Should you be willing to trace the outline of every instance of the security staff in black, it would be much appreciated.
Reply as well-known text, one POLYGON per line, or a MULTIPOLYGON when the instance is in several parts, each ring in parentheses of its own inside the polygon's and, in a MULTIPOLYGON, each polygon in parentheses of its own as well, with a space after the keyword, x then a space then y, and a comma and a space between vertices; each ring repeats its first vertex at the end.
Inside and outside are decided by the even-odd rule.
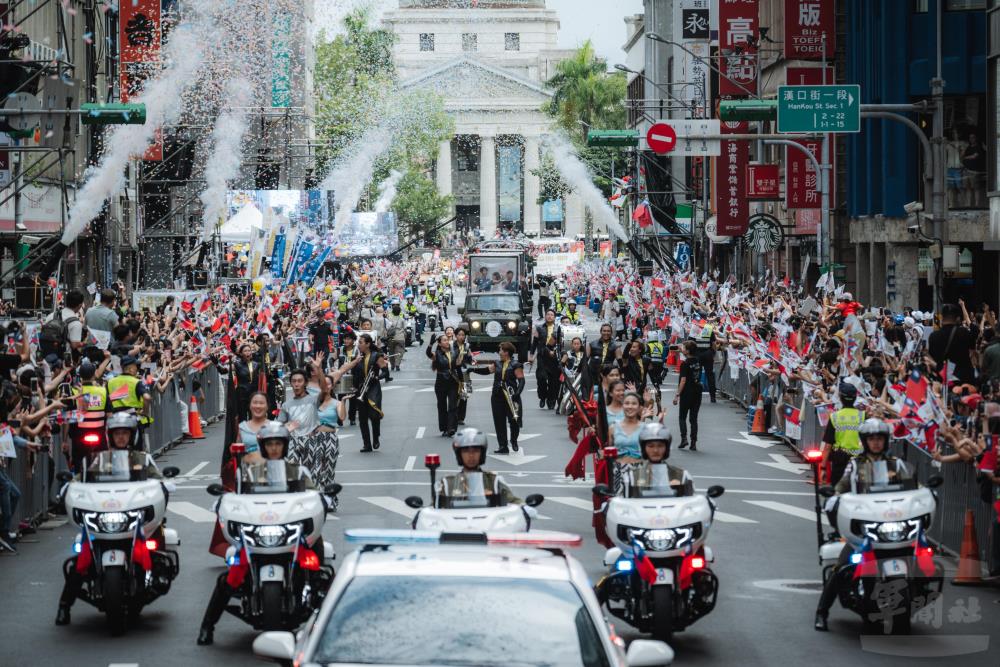
POLYGON ((539 408, 554 409, 557 403, 560 385, 560 376, 559 361, 561 356, 562 340, 562 331, 559 325, 555 322, 556 314, 553 309, 549 309, 546 314, 544 323, 536 327, 529 358, 529 364, 537 360, 536 373, 539 408))
MULTIPOLYGON (((836 494, 851 493, 866 493, 875 482, 875 465, 884 462, 887 481, 892 484, 911 479, 912 475, 904 462, 888 452, 890 426, 876 417, 864 421, 856 430, 863 451, 850 460, 835 488, 836 494)), ((814 624, 816 631, 828 631, 828 614, 841 589, 854 574, 853 567, 846 567, 854 549, 846 542, 834 571, 827 580, 817 607, 814 624)), ((828 499, 826 509, 830 524, 836 530, 839 498, 835 496, 828 499)))
POLYGON ((612 324, 604 323, 600 329, 600 339, 587 342, 587 351, 591 378, 598 379, 601 367, 614 362, 620 355, 619 346, 615 339, 612 324))
POLYGON ((438 426, 442 436, 452 437, 457 429, 457 406, 459 385, 461 381, 462 359, 456 352, 446 336, 441 336, 433 339, 426 350, 427 357, 431 359, 431 367, 435 374, 434 390, 437 401, 438 426))
POLYGON ((690 451, 697 451, 698 425, 697 421, 702 399, 703 388, 700 381, 702 372, 702 367, 697 354, 697 347, 695 341, 686 341, 684 345, 685 359, 681 364, 678 389, 673 401, 673 405, 679 405, 679 429, 681 438, 680 449, 684 449, 689 446, 686 420, 690 419, 691 434, 690 451))
POLYGON ((491 408, 494 426, 498 442, 497 454, 508 454, 511 449, 516 452, 519 448, 517 440, 523 421, 523 409, 521 397, 525 384, 525 379, 522 365, 514 359, 516 348, 512 343, 506 341, 500 344, 499 353, 499 361, 490 364, 488 368, 474 368, 470 371, 480 374, 494 373, 494 380, 491 395, 491 408), (508 425, 510 434, 508 440, 508 425))
POLYGON ((711 323, 706 323, 699 335, 695 340, 698 351, 698 357, 702 367, 705 371, 711 403, 716 403, 716 384, 714 370, 714 363, 716 342, 715 329, 711 323))

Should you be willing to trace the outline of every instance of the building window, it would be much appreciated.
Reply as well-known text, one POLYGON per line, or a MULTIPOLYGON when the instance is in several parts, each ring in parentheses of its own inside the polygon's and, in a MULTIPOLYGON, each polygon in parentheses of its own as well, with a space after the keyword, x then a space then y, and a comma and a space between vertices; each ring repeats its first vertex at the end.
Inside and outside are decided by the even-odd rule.
POLYGON ((505 51, 520 51, 520 37, 519 33, 505 33, 505 51))
POLYGON ((462 48, 464 52, 475 52, 478 50, 477 45, 477 34, 473 33, 464 33, 462 36, 462 48))
POLYGON ((981 128, 985 128, 987 116, 986 95, 968 95, 964 96, 946 96, 944 102, 944 129, 945 139, 944 148, 946 167, 946 185, 949 209, 983 209, 987 207, 987 177, 990 166, 987 138, 981 128))
POLYGON ((419 36, 419 49, 423 52, 429 52, 434 51, 434 33, 421 33, 419 36))

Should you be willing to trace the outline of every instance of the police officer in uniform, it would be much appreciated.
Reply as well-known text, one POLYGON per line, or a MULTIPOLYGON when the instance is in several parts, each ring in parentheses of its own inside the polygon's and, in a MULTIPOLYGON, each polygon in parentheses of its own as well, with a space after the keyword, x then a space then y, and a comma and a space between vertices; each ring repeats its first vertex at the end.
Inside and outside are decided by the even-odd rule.
POLYGON ((635 497, 641 495, 643 489, 653 488, 660 482, 667 482, 677 496, 694 496, 694 483, 689 473, 683 468, 668 464, 672 436, 668 428, 662 422, 647 422, 640 427, 639 444, 642 457, 642 463, 624 467, 622 483, 625 497, 635 497), (665 475, 658 474, 658 466, 665 466, 665 475))
POLYGON ((577 304, 575 300, 568 300, 562 316, 568 319, 570 324, 578 325, 581 321, 580 313, 577 310, 577 304))
MULTIPOLYGON (((899 483, 912 477, 905 463, 888 452, 890 429, 888 424, 876 418, 864 420, 853 432, 860 443, 860 453, 849 461, 835 487, 836 494, 864 492, 875 480, 875 464, 884 463, 888 484, 899 483)), ((814 627, 817 631, 828 631, 828 614, 841 588, 853 572, 853 568, 844 568, 854 550, 846 542, 838 560, 837 568, 826 582, 816 611, 814 627)), ((839 497, 830 497, 827 502, 826 509, 830 524, 836 531, 839 497)))
POLYGON ((665 372, 664 362, 665 360, 665 347, 661 339, 663 335, 658 331, 650 331, 647 335, 647 351, 650 362, 650 366, 648 375, 651 382, 655 387, 659 388, 664 378, 665 372))
POLYGON ((708 389, 711 403, 716 403, 716 383, 714 369, 714 359, 715 355, 716 339, 714 326, 710 323, 706 323, 699 335, 695 340, 697 347, 699 360, 705 372, 708 384, 708 389))
POLYGON ((75 393, 77 407, 82 413, 82 417, 70 430, 71 441, 73 448, 71 455, 73 469, 77 472, 82 471, 82 462, 94 452, 95 447, 89 447, 82 440, 83 432, 98 433, 104 433, 106 420, 110 407, 110 402, 107 388, 95 381, 96 368, 90 363, 85 361, 80 365, 78 373, 82 383, 75 393))
POLYGON ((485 433, 474 428, 464 428, 454 436, 452 446, 456 456, 456 460, 461 469, 457 474, 442 477, 436 484, 435 507, 449 507, 451 497, 468 498, 473 485, 469 481, 470 476, 477 473, 482 475, 483 487, 486 496, 495 498, 496 505, 522 502, 505 483, 500 475, 481 469, 486 461, 488 443, 485 433))
POLYGON ((842 382, 839 388, 840 400, 843 407, 831 415, 823 436, 824 445, 820 469, 821 477, 829 460, 831 467, 829 483, 835 485, 839 482, 850 459, 863 451, 859 438, 858 429, 865 420, 865 413, 855 408, 854 404, 857 398, 857 388, 853 384, 842 382))
POLYGON ((341 289, 336 301, 338 316, 338 322, 343 323, 348 319, 348 316, 350 297, 346 289, 341 289))
POLYGON ((148 387, 138 378, 139 368, 139 362, 136 357, 129 355, 122 358, 121 362, 122 374, 110 379, 107 389, 112 412, 131 411, 138 416, 140 440, 144 441, 145 431, 154 419, 149 416, 149 407, 152 402, 152 396, 148 387))
POLYGON ((422 336, 423 330, 423 321, 418 307, 414 302, 414 297, 412 293, 406 296, 406 303, 403 308, 403 311, 406 316, 413 319, 415 324, 415 333, 418 344, 423 344, 423 340, 422 336))

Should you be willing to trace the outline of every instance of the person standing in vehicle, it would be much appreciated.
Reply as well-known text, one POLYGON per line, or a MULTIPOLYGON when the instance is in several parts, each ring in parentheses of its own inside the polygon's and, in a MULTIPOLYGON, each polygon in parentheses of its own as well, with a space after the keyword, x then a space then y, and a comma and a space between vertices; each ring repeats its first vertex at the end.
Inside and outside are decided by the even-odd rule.
MULTIPOLYGON (((905 463, 888 452, 888 443, 891 431, 889 425, 875 417, 864 421, 856 431, 862 452, 850 460, 835 488, 836 494, 864 492, 876 481, 876 463, 885 463, 888 484, 912 478, 905 463)), ((828 631, 828 614, 842 587, 853 572, 852 568, 845 568, 854 549, 846 542, 840 555, 836 568, 825 584, 816 611, 814 627, 817 631, 828 631)), ((831 497, 827 502, 826 509, 830 525, 836 530, 839 498, 831 497)))
POLYGON ((562 330, 555 321, 556 311, 550 308, 546 313, 544 323, 536 327, 528 362, 530 364, 538 358, 536 370, 537 390, 539 401, 539 408, 554 409, 557 401, 560 384, 559 379, 560 374, 559 367, 560 350, 562 343, 562 330))
POLYGON ((494 373, 494 378, 490 401, 495 433, 497 434, 498 448, 494 453, 499 454, 509 454, 510 450, 519 451, 518 438, 523 421, 523 408, 521 397, 525 384, 523 366, 514 359, 516 348, 512 343, 506 341, 500 344, 498 362, 489 364, 488 368, 473 368, 471 372, 482 374, 494 373))
POLYGON ((831 415, 823 436, 824 446, 819 471, 822 479, 828 462, 831 467, 830 478, 826 482, 835 485, 839 482, 850 459, 861 452, 862 448, 858 435, 858 430, 865 418, 865 413, 853 407, 857 397, 857 388, 853 384, 842 382, 839 388, 840 401, 843 407, 831 415))
POLYGON ((684 344, 684 350, 686 357, 680 367, 678 389, 673 401, 673 405, 679 405, 678 419, 681 438, 680 449, 684 449, 689 446, 686 421, 690 419, 691 434, 690 451, 697 451, 698 423, 698 414, 701 406, 703 389, 700 381, 702 372, 702 367, 698 357, 696 342, 688 340, 684 344))
POLYGON ((457 462, 461 469, 458 473, 442 477, 436 484, 435 507, 449 507, 451 498, 468 498, 475 485, 470 482, 470 476, 478 473, 482 475, 482 488, 486 496, 500 496, 503 504, 518 503, 522 502, 505 483, 500 475, 481 469, 486 461, 488 442, 486 435, 480 430, 471 428, 464 428, 455 435, 452 444, 457 462))

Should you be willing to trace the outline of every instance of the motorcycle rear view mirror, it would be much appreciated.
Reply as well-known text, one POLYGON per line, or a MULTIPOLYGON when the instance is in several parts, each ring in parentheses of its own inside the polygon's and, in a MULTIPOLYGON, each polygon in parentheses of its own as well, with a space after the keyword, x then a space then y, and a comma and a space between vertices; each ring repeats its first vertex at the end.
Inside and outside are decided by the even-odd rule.
POLYGON ((594 486, 592 490, 593 494, 608 497, 615 495, 613 491, 609 486, 605 484, 599 484, 594 486))
POLYGON ((720 485, 714 485, 709 487, 707 491, 707 496, 710 498, 717 498, 723 495, 725 491, 724 487, 720 485))
POLYGON ((172 478, 178 476, 180 473, 180 469, 175 466, 168 466, 163 469, 162 473, 165 478, 172 478))
POLYGON ((836 491, 832 486, 828 485, 823 486, 819 487, 818 492, 821 496, 829 498, 836 495, 836 491))
POLYGON ((225 487, 218 483, 213 483, 208 486, 206 490, 211 495, 216 496, 220 496, 225 495, 226 491, 225 487))
POLYGON ((525 500, 525 504, 531 507, 536 507, 540 505, 544 500, 544 495, 535 493, 527 496, 525 500))
POLYGON ((938 474, 933 474, 927 479, 926 486, 929 488, 936 488, 940 486, 944 483, 944 479, 942 475, 938 474))
POLYGON ((325 494, 332 497, 336 496, 342 491, 343 487, 340 483, 333 483, 324 490, 325 494))
POLYGON ((409 507, 415 509, 419 509, 423 507, 423 503, 422 499, 418 496, 410 496, 405 499, 405 504, 409 507))
POLYGON ((73 474, 68 471, 62 471, 56 474, 56 479, 63 483, 67 483, 73 480, 73 474))

